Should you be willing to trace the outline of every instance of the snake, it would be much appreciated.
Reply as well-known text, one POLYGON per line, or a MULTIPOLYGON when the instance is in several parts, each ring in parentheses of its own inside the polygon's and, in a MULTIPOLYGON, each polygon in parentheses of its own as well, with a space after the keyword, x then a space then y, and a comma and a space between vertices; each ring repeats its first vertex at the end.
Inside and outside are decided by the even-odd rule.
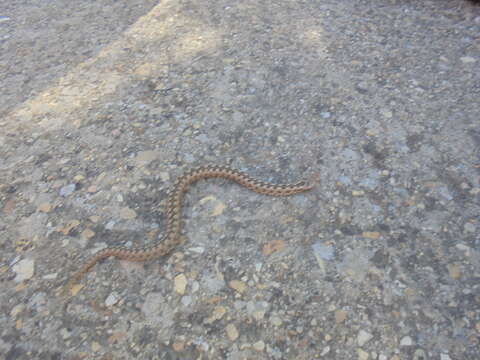
POLYGON ((117 246, 107 247, 99 251, 89 258, 77 272, 69 278, 62 292, 66 293, 77 283, 99 262, 106 258, 113 257, 123 260, 138 262, 143 262, 151 260, 167 255, 175 249, 182 241, 180 236, 182 221, 181 217, 182 209, 182 203, 189 186, 199 180, 213 178, 222 178, 230 180, 239 184, 247 188, 256 193, 279 197, 288 196, 307 191, 313 188, 313 185, 305 181, 292 184, 275 184, 258 180, 241 171, 227 166, 210 164, 194 168, 177 178, 173 186, 169 191, 167 196, 166 221, 167 225, 166 230, 161 238, 155 244, 142 247, 129 248, 121 246, 117 246))

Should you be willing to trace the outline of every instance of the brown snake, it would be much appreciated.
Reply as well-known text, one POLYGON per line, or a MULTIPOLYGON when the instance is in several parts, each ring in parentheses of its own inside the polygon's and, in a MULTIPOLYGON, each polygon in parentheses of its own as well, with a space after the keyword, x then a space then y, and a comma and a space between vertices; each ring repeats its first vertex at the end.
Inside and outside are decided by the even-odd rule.
POLYGON ((161 239, 153 245, 144 247, 132 248, 128 248, 120 246, 112 247, 108 247, 99 251, 88 260, 79 271, 72 276, 65 287, 63 291, 65 293, 101 260, 112 256, 120 259, 140 262, 154 259, 165 255, 172 251, 181 241, 180 235, 181 229, 181 217, 182 201, 189 185, 201 179, 216 178, 223 178, 231 180, 257 193, 275 196, 287 196, 310 190, 314 186, 302 181, 295 184, 274 184, 263 182, 253 178, 242 172, 226 166, 212 165, 208 165, 193 169, 177 179, 168 196, 167 211, 167 230, 161 239))

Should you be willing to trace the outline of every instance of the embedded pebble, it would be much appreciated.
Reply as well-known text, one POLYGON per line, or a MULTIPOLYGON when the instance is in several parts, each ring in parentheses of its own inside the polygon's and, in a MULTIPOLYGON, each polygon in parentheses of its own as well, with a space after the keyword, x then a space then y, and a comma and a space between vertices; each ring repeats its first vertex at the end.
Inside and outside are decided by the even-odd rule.
POLYGON ((199 285, 198 281, 193 281, 191 289, 192 293, 194 293, 198 291, 200 287, 200 283, 199 285))
POLYGON ((17 274, 14 280, 17 282, 21 282, 29 279, 33 277, 35 266, 35 261, 32 259, 25 259, 21 260, 12 267, 13 271, 17 274))
POLYGON ((370 87, 367 81, 361 81, 357 83, 355 87, 358 92, 362 94, 363 94, 367 93, 370 87))
POLYGON ((279 317, 275 316, 272 316, 270 319, 271 324, 277 327, 281 326, 282 325, 282 321, 279 317))
POLYGON ((182 304, 185 306, 189 306, 192 302, 192 297, 190 296, 183 296, 181 300, 182 304))
POLYGON ((81 235, 82 239, 88 240, 89 239, 95 236, 95 232, 88 228, 83 231, 82 231, 81 235))
POLYGON ((199 254, 203 254, 205 250, 205 248, 203 247, 191 247, 193 248, 189 248, 189 251, 199 254))
POLYGON ((94 216, 90 216, 89 219, 91 221, 94 223, 98 223, 100 221, 100 217, 96 215, 92 215, 94 216))
POLYGON ((380 111, 381 115, 385 117, 386 118, 392 118, 393 115, 391 111, 387 109, 381 109, 380 111))
POLYGON ((174 280, 174 286, 175 290, 178 294, 183 295, 185 292, 187 284, 187 280, 186 276, 182 273, 182 274, 177 275, 174 280))
POLYGON ((10 315, 11 317, 15 317, 22 312, 25 308, 25 304, 19 304, 15 306, 14 306, 12 310, 10 311, 10 315))
POLYGON ((159 174, 162 181, 165 182, 166 182, 170 180, 170 176, 168 172, 160 172, 159 174))
POLYGON ((259 320, 263 319, 265 315, 269 308, 269 304, 265 301, 261 301, 257 302, 249 301, 246 305, 246 309, 248 314, 254 318, 254 319, 259 320))
POLYGON ((137 215, 135 211, 134 210, 127 207, 125 207, 120 210, 120 217, 123 219, 130 220, 136 218, 137 215))
POLYGON ((102 348, 100 344, 99 343, 94 341, 94 342, 91 343, 91 349, 93 352, 97 352, 102 348))
POLYGON ((338 310, 336 311, 335 312, 335 321, 337 324, 341 323, 345 321, 347 317, 347 312, 343 310, 338 310))
POLYGON ((148 164, 156 159, 160 156, 160 151, 148 150, 147 151, 143 151, 138 153, 135 159, 136 165, 140 167, 148 165, 148 164))
POLYGON ((263 247, 262 252, 265 256, 268 256, 276 252, 283 251, 286 245, 286 244, 284 240, 273 240, 268 243, 263 247))
POLYGON ((265 348, 265 343, 263 341, 259 341, 255 343, 254 342, 253 347, 254 349, 259 352, 263 352, 265 348))
POLYGON ((331 117, 331 113, 327 111, 323 112, 321 112, 320 115, 323 119, 327 119, 331 117))
POLYGON ((349 186, 353 183, 351 178, 347 176, 343 175, 342 175, 338 177, 338 183, 340 183, 336 185, 339 185, 349 186))
POLYGON ((116 304, 119 300, 118 294, 114 293, 112 293, 106 298, 105 303, 105 305, 108 307, 116 304))
POLYGON ((76 187, 76 185, 74 184, 70 184, 61 188, 59 192, 60 196, 65 197, 69 196, 70 195, 75 191, 76 187))
POLYGON ((410 336, 406 336, 402 338, 400 342, 400 346, 411 346, 413 345, 413 341, 411 337, 410 336))
POLYGON ((224 287, 225 286, 225 282, 222 278, 215 276, 206 276, 202 278, 202 282, 206 289, 211 292, 214 293, 221 291, 224 287))
POLYGON ((357 349, 357 352, 358 360, 368 360, 369 356, 369 353, 368 353, 361 349, 357 349))
POLYGON ((233 289, 237 291, 239 293, 243 293, 247 289, 247 285, 243 282, 238 280, 233 280, 229 282, 229 286, 233 289))
POLYGON ((47 274, 42 277, 43 279, 48 280, 53 280, 57 278, 58 274, 59 273, 49 273, 51 274, 47 274))
POLYGON ((324 260, 326 260, 330 261, 334 259, 334 249, 332 245, 325 245, 321 243, 315 242, 312 246, 315 256, 317 256, 324 260))
POLYGON ((225 307, 221 306, 217 306, 213 311, 210 317, 206 319, 205 323, 210 324, 218 320, 219 320, 226 314, 227 310, 225 307))
POLYGON ((353 196, 358 197, 362 196, 366 193, 362 190, 353 190, 352 193, 353 196))
POLYGON ((365 238, 374 239, 378 239, 380 237, 380 233, 378 232, 363 232, 362 235, 365 238))
POLYGON ((461 57, 460 60, 465 64, 472 63, 476 62, 476 59, 470 56, 463 56, 465 57, 461 57))
POLYGON ((43 203, 39 205, 38 210, 39 211, 46 213, 49 213, 52 209, 53 208, 51 204, 49 203, 43 203))
POLYGON ((320 354, 320 356, 324 356, 328 354, 330 351, 330 346, 326 346, 326 348, 325 346, 320 354))
POLYGON ((467 233, 474 233, 476 232, 476 228, 475 225, 469 222, 467 222, 466 224, 465 222, 464 228, 464 232, 467 233))
POLYGON ((176 341, 178 342, 174 342, 172 345, 173 350, 177 352, 183 351, 185 347, 185 343, 181 341, 176 341))
MULTIPOLYGON (((414 352, 413 356, 413 360, 428 360, 427 356, 424 350, 422 349, 418 349, 414 352)), ((381 360, 380 357, 379 360, 381 360)))
POLYGON ((228 337, 231 341, 235 341, 238 338, 239 334, 238 330, 237 329, 234 324, 228 324, 226 327, 226 332, 228 337))
POLYGON ((363 346, 365 344, 373 338, 373 335, 361 329, 357 336, 357 342, 359 346, 363 346))
POLYGON ((62 328, 59 333, 60 333, 60 334, 64 340, 65 340, 71 337, 71 333, 73 333, 66 328, 62 328))
POLYGON ((462 274, 460 266, 457 264, 450 264, 446 267, 448 267, 449 274, 451 278, 456 280, 460 278, 462 274))
POLYGON ((223 203, 222 202, 218 202, 215 206, 211 214, 211 216, 217 216, 221 215, 224 211, 226 207, 227 206, 223 203))

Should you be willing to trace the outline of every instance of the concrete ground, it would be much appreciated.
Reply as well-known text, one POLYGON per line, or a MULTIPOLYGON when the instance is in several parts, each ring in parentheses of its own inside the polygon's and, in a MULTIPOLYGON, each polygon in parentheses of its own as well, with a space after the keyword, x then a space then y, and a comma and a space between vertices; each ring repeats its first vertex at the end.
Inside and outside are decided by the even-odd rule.
POLYGON ((431 360, 479 359, 480 349, 480 6, 464 0, 357 0, 239 1, 223 0, 41 1, 1 1, 0 7, 0 359, 288 359, 431 360), (183 243, 168 257, 142 264, 109 259, 99 264, 64 298, 58 290, 88 256, 109 245, 139 246, 154 244, 165 230, 166 194, 176 177, 188 169, 206 163, 227 164, 260 179, 278 183, 313 179, 317 186, 309 192, 286 198, 262 196, 224 180, 203 181, 189 189, 184 205, 183 243))

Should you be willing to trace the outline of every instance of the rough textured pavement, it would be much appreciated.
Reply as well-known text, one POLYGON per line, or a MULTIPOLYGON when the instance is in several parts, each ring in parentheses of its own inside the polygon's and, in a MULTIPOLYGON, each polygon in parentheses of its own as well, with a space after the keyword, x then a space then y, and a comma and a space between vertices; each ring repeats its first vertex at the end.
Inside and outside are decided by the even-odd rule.
POLYGON ((480 7, 464 0, 364 0, 236 1, 226 0, 40 1, 25 0, 0 2, 0 359, 298 359, 421 360, 478 359, 480 344, 480 116, 480 7), (260 196, 227 181, 214 180, 197 184, 187 194, 184 210, 184 243, 169 257, 141 265, 110 259, 100 264, 64 299, 57 294, 59 288, 85 258, 104 246, 153 244, 164 229, 164 208, 167 191, 175 178, 191 167, 208 163, 229 164, 265 181, 294 182, 311 177, 318 183, 313 191, 286 199, 260 196))

